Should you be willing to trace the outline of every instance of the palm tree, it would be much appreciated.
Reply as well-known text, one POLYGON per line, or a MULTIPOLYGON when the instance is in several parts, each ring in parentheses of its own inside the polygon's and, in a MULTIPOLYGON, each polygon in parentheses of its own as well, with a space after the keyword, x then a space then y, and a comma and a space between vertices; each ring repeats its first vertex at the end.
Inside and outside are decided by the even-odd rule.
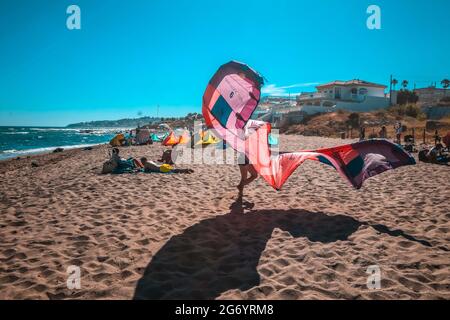
POLYGON ((450 85, 450 80, 448 79, 443 79, 441 82, 441 84, 445 91, 444 92, 444 96, 446 96, 446 91, 447 89, 450 85))
POLYGON ((404 89, 406 90, 409 83, 407 80, 403 80, 401 84, 404 89))
POLYGON ((392 82, 391 82, 394 90, 395 92, 395 88, 398 83, 398 80, 397 79, 393 79, 392 82))

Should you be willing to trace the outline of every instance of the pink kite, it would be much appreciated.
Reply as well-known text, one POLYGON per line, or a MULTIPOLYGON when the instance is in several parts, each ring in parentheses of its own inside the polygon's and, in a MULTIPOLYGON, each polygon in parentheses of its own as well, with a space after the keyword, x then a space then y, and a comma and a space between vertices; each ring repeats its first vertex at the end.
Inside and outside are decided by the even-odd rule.
POLYGON ((288 153, 272 154, 268 144, 268 139, 271 129, 270 124, 250 119, 260 100, 261 88, 264 82, 262 76, 246 65, 238 62, 232 61, 220 67, 208 84, 203 99, 202 112, 208 127, 213 128, 222 139, 235 150, 246 155, 256 170, 273 188, 280 190, 294 170, 306 160, 315 160, 334 167, 350 184, 359 189, 366 179, 382 172, 402 166, 415 164, 415 159, 399 146, 383 139, 371 140, 324 149, 288 153))

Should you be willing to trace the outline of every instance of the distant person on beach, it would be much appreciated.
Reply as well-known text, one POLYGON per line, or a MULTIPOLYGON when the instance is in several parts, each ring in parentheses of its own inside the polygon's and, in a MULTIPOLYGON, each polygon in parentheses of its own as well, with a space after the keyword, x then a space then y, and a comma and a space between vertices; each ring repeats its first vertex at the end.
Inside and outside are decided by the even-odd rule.
POLYGON ((254 167, 250 164, 249 160, 245 154, 241 153, 240 153, 238 157, 238 165, 240 170, 241 178, 240 182, 237 187, 239 191, 240 194, 242 194, 245 186, 249 184, 253 181, 258 177, 258 174, 254 167), (251 177, 247 177, 249 172, 251 177))
POLYGON ((438 130, 435 130, 434 141, 435 139, 435 145, 436 145, 441 142, 441 137, 439 135, 438 130))
POLYGON ((385 139, 387 138, 387 130, 385 126, 382 126, 381 130, 379 132, 379 137, 385 139))
POLYGON ((401 144, 401 139, 402 127, 401 122, 397 122, 394 127, 396 134, 396 142, 397 144, 401 144))
POLYGON ((359 139, 360 141, 365 140, 365 127, 363 126, 361 126, 360 129, 359 139))

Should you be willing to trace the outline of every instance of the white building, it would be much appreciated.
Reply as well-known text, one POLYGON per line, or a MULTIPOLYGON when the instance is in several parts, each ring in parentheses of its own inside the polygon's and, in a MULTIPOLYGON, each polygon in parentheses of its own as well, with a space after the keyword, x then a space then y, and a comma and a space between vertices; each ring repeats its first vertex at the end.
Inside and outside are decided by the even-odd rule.
MULTIPOLYGON (((348 81, 341 81, 339 80, 316 86, 317 92, 303 93, 297 97, 297 104, 302 110, 308 114, 312 114, 320 112, 331 112, 340 109, 356 112, 365 112, 385 108, 390 105, 390 101, 389 94, 385 94, 386 86, 361 80, 355 79, 348 81)), ((395 95, 393 95, 392 104, 396 103, 395 95)))
POLYGON ((414 90, 415 94, 417 95, 419 99, 418 101, 423 105, 427 105, 434 104, 438 102, 447 95, 446 89, 440 88, 436 88, 435 86, 431 86, 429 87, 423 88, 419 88, 414 90))

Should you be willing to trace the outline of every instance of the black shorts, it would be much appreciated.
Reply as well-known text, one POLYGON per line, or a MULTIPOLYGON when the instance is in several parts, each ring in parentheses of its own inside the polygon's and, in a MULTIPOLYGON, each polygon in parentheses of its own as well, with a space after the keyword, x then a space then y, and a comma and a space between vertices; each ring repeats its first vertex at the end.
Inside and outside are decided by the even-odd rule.
POLYGON ((250 164, 250 162, 246 155, 244 153, 240 153, 238 156, 238 164, 241 165, 246 165, 250 164))

